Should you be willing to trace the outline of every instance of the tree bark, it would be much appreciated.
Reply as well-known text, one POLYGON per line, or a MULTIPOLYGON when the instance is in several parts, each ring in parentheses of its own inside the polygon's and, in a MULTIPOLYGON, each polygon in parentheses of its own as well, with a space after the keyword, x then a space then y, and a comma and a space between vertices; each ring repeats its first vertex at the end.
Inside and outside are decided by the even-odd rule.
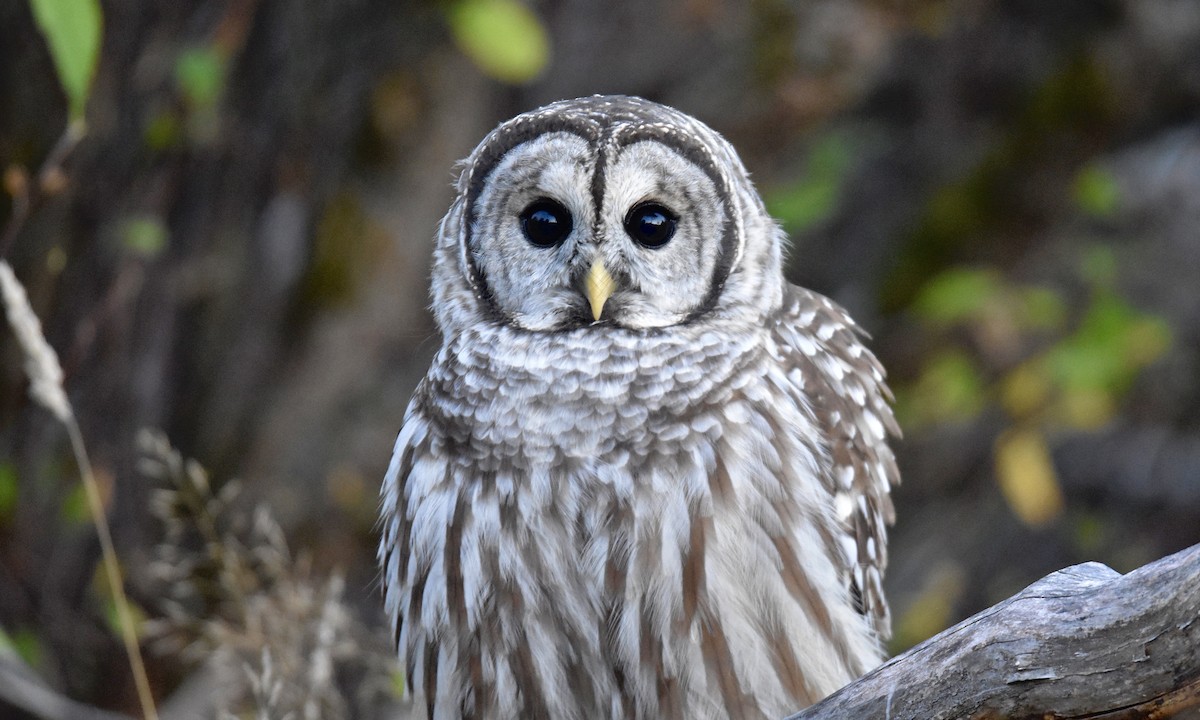
MULTIPOLYGON (((786 720, 927 720, 1025 718, 1044 720, 1200 718, 1200 544, 1123 576, 1098 562, 1078 565, 1051 574, 1013 597, 966 620, 902 654, 818 704, 786 720)), ((0 709, 7 703, 47 720, 71 717, 117 718, 121 716, 91 710, 57 696, 11 659, 0 663, 0 709)))
POLYGON ((1100 563, 1086 563, 1055 572, 1016 595, 927 640, 789 720, 880 719, 1024 718, 1133 720, 1140 718, 1200 718, 1200 548, 1199 544, 1123 576, 1100 563))

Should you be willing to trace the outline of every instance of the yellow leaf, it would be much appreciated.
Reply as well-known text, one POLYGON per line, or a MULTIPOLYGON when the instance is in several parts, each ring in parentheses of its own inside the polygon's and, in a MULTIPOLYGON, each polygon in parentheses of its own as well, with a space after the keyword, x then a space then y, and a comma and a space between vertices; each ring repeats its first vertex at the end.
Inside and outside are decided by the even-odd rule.
POLYGON ((960 566, 951 562, 945 562, 932 568, 925 578, 919 593, 910 603, 897 622, 891 648, 894 652, 899 652, 927 639, 948 627, 954 618, 955 607, 962 596, 966 583, 965 573, 960 566))
POLYGON ((1053 409, 1053 415, 1056 420, 1072 428, 1084 430, 1093 430, 1098 429, 1110 421, 1116 412, 1115 401, 1109 392, 1099 389, 1078 388, 1066 390, 1053 409))
POLYGON ((1150 364, 1160 357, 1170 347, 1172 339, 1170 327, 1161 318, 1145 317, 1140 319, 1130 328, 1126 340, 1126 354, 1129 362, 1135 366, 1141 366, 1150 364))
POLYGON ((1016 430, 1007 431, 997 439, 995 447, 996 472, 1002 494, 1017 517, 1028 526, 1041 527, 1051 522, 1062 512, 1064 501, 1050 454, 1044 438, 1038 430, 1016 430))
POLYGON ((1021 418, 1034 414, 1045 406, 1050 392, 1050 380, 1043 363, 1027 362, 1017 367, 1004 378, 1001 391, 1002 406, 1014 417, 1021 418))

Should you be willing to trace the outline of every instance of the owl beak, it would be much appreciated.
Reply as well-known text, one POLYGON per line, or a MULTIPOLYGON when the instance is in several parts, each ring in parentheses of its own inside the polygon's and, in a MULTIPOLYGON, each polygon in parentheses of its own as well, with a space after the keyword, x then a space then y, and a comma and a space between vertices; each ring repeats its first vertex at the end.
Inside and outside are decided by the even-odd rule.
POLYGON ((585 288, 594 320, 599 321, 605 304, 616 289, 616 283, 601 260, 596 258, 588 271, 585 281, 585 288))

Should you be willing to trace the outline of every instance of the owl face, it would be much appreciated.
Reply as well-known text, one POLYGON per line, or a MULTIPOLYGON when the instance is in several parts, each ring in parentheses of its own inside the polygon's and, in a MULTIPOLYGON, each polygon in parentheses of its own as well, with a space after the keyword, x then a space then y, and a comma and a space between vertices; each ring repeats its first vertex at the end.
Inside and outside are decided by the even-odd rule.
POLYGON ((657 329, 690 322, 730 304, 725 292, 744 254, 747 230, 765 230, 768 239, 759 244, 773 246, 773 228, 731 147, 712 130, 676 110, 635 98, 595 97, 557 103, 500 125, 472 154, 459 185, 460 194, 443 227, 442 244, 459 250, 454 272, 468 281, 476 310, 489 318, 527 331, 556 331, 588 328, 657 329))

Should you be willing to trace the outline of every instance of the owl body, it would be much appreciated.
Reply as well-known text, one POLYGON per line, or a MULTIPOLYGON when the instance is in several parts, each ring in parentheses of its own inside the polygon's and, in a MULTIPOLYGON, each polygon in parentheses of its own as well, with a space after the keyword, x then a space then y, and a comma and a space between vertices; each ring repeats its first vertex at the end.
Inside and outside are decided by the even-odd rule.
POLYGON ((877 664, 887 620, 880 584, 890 484, 898 478, 886 435, 895 431, 881 369, 842 310, 821 296, 786 284, 780 273, 781 238, 728 145, 711 130, 675 110, 636 99, 596 97, 551 105, 500 126, 471 156, 435 249, 433 301, 444 343, 411 403, 384 483, 381 558, 387 607, 412 693, 433 718, 780 717, 814 702, 877 664))

